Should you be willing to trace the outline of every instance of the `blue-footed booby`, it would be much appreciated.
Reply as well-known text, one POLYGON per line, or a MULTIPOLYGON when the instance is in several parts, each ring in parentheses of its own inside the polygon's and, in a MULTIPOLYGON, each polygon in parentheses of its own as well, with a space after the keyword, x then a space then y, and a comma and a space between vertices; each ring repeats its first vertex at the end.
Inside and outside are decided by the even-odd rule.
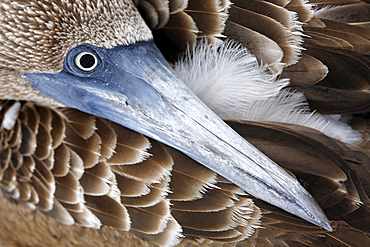
POLYGON ((320 3, 315 11, 304 1, 232 1, 183 1, 141 0, 77 1, 73 0, 11 1, 0 2, 0 62, 2 107, 1 112, 1 186, 3 194, 1 243, 11 246, 34 245, 137 245, 216 244, 269 246, 274 245, 352 245, 368 243, 369 200, 368 195, 369 174, 368 153, 366 149, 366 121, 360 117, 344 120, 338 115, 325 116, 312 112, 304 101, 306 96, 312 110, 328 114, 368 113, 368 86, 370 42, 366 16, 367 3, 356 3, 327 8, 320 3), (356 10, 365 12, 356 18, 345 15, 356 10), (237 40, 240 44, 224 41, 226 37, 237 40))

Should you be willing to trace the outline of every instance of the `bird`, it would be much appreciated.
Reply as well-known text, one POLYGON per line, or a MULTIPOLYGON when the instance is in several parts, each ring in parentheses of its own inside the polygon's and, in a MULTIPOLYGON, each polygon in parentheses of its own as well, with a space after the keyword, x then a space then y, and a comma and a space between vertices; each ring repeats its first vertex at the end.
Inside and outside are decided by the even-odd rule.
POLYGON ((361 1, 256 1, 228 0, 214 1, 109 0, 105 1, 46 0, 16 1, 5 0, 0 3, 1 169, 0 244, 6 246, 186 246, 369 246, 369 152, 367 143, 369 102, 369 4, 361 1), (230 78, 236 87, 231 91, 223 84, 230 78), (272 115, 286 105, 287 111, 272 115), (222 83, 210 94, 217 80, 222 83), (221 76, 233 70, 229 78, 221 76), (235 79, 240 71, 242 81, 235 79))

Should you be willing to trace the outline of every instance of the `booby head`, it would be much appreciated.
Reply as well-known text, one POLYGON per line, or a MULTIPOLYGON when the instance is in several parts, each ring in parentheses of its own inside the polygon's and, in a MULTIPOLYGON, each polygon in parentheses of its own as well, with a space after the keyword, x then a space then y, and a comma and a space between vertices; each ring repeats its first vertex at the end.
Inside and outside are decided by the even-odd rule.
POLYGON ((75 108, 88 113, 100 116, 153 138, 177 149, 236 184, 252 195, 331 231, 327 218, 314 200, 302 186, 281 168, 238 135, 200 101, 175 75, 153 42, 151 32, 130 0, 90 1, 65 0, 51 1, 46 0, 18 1, 4 0, 0 4, 0 66, 23 72, 32 86, 44 95, 67 107, 75 108))

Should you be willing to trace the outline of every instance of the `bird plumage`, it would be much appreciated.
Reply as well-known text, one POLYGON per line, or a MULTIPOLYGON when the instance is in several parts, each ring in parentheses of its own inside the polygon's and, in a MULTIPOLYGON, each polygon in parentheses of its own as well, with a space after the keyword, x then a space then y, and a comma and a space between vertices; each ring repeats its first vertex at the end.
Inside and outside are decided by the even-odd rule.
POLYGON ((283 122, 310 127, 320 131, 329 136, 351 144, 360 144, 362 136, 346 124, 346 118, 338 115, 329 115, 325 116, 311 112, 303 94, 285 88, 291 83, 286 79, 277 79, 277 74, 272 74, 265 66, 260 66, 256 58, 244 47, 229 41, 227 41, 220 46, 214 47, 201 43, 175 64, 174 70, 180 79, 211 109, 219 116, 224 119, 283 122), (244 96, 248 91, 248 97, 244 96))
MULTIPOLYGON (((2 197, 0 243, 6 246, 49 245, 69 246, 73 245, 112 246, 125 244, 138 245, 172 245, 181 240, 184 245, 212 244, 271 246, 352 246, 368 244, 369 196, 369 176, 368 151, 357 146, 347 145, 306 127, 283 123, 246 121, 229 123, 235 130, 292 174, 308 189, 332 221, 333 232, 329 232, 252 197, 235 185, 176 150, 112 122, 74 109, 64 108, 43 96, 31 87, 21 71, 59 71, 66 52, 72 47, 85 42, 112 48, 116 42, 130 42, 124 38, 133 36, 126 33, 137 25, 145 25, 127 6, 133 6, 127 1, 91 2, 91 10, 107 11, 113 19, 122 17, 118 14, 127 11, 136 17, 126 19, 129 24, 118 21, 119 31, 117 37, 109 38, 115 26, 95 29, 107 34, 90 35, 89 29, 83 28, 89 38, 71 39, 75 42, 59 42, 65 45, 51 51, 45 47, 46 58, 37 45, 28 51, 34 59, 32 64, 15 50, 26 50, 10 44, 20 26, 6 21, 4 13, 15 23, 23 22, 21 16, 40 21, 38 12, 23 7, 30 1, 6 1, 1 4, 2 26, 1 47, 6 47, 1 54, 0 69, 3 93, 1 98, 45 102, 49 105, 26 102, 3 101, 1 109, 2 126, 1 133, 1 185, 4 196, 2 197), (47 57, 56 61, 49 63, 47 57), (30 237, 19 237, 20 233, 30 237), (62 50, 57 57, 56 50, 62 50)), ((298 20, 306 23, 314 13, 303 1, 268 1, 261 3, 277 10, 267 17, 265 12, 257 11, 258 1, 248 3, 253 6, 248 11, 244 1, 234 1, 226 27, 226 35, 238 39, 246 46, 250 45, 260 63, 266 63, 264 57, 270 57, 270 50, 261 49, 265 44, 272 48, 273 59, 267 61, 272 70, 297 79, 291 85, 305 94, 314 110, 333 113, 367 113, 368 94, 363 82, 352 91, 342 86, 332 88, 335 79, 329 78, 325 84, 326 73, 336 74, 332 64, 325 66, 325 55, 346 57, 343 62, 349 77, 354 71, 368 81, 368 55, 361 54, 367 49, 347 52, 341 47, 326 48, 314 35, 302 41, 298 20), (267 32, 279 32, 250 27, 234 14, 254 16, 273 24, 285 34, 277 40, 267 32), (320 71, 310 83, 299 83, 300 75, 320 71), (350 58, 360 62, 364 68, 360 70, 349 65, 350 58), (257 38, 251 43, 242 38, 253 32, 257 38), (325 102, 339 101, 339 108, 334 104, 326 111, 325 102), (338 97, 326 99, 332 91, 341 93, 338 97), (305 48, 302 60, 298 54, 305 48), (349 98, 349 103, 342 98, 349 98)), ((154 32, 159 47, 171 61, 185 50, 188 42, 195 44, 196 39, 215 41, 222 31, 229 1, 169 1, 140 1, 134 1, 154 32)), ((67 9, 82 11, 89 7, 87 2, 61 1, 54 5, 45 1, 45 5, 33 2, 40 9, 59 9, 62 17, 67 9)), ((325 23, 325 28, 337 29, 339 25, 342 32, 358 32, 365 37, 366 29, 351 29, 347 25, 328 20, 314 19, 319 24, 325 23)), ((141 33, 135 40, 147 39, 151 33, 141 33)), ((326 32, 326 36, 339 41, 343 38, 332 38, 333 32, 326 32)), ((314 24, 308 23, 304 30, 308 30, 314 24)), ((76 25, 69 25, 71 31, 76 25)), ((125 18, 132 16, 123 14, 125 18)))

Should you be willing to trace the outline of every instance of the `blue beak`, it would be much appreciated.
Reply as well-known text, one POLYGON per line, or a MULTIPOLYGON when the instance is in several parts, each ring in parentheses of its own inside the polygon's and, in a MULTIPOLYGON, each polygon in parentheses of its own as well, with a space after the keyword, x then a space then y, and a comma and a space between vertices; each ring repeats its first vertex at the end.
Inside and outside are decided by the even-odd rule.
POLYGON ((55 100, 68 107, 76 108, 82 111, 105 118, 157 140, 179 150, 239 186, 253 196, 276 206, 326 229, 331 230, 328 220, 319 206, 304 188, 281 168, 236 133, 201 102, 175 75, 161 54, 152 42, 139 42, 133 45, 123 46, 118 46, 112 49, 105 49, 90 45, 81 45, 71 50, 65 59, 64 69, 59 74, 33 73, 25 73, 28 79, 36 89, 46 96, 55 100))

